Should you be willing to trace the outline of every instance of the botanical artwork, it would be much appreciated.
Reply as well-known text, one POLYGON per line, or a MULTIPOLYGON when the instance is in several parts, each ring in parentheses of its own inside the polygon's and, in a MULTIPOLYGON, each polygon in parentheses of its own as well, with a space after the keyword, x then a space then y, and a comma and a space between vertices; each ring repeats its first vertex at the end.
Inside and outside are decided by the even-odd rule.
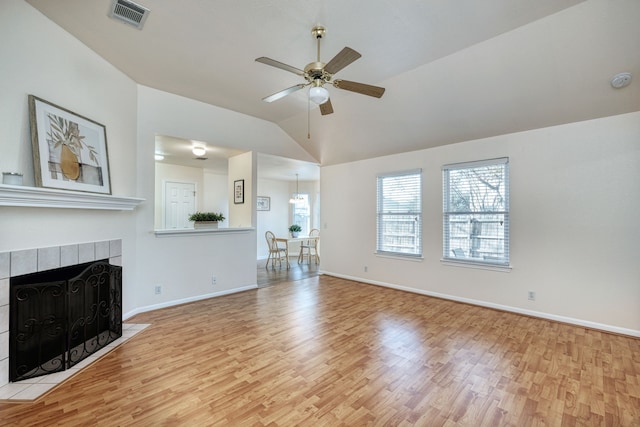
POLYGON ((32 145, 33 145, 36 181, 37 186, 74 190, 97 192, 110 194, 110 182, 106 141, 106 131, 104 126, 33 96, 29 96, 31 117, 32 145))

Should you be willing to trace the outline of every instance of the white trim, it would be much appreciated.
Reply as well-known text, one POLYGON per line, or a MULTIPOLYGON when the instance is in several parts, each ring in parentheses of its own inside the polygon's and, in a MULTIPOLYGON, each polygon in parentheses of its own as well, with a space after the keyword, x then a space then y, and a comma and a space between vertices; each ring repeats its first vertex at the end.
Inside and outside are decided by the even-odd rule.
POLYGON ((179 305, 203 300, 241 292, 258 288, 257 284, 252 285, 216 292, 175 300, 165 302, 137 308, 127 313, 123 313, 122 319, 123 321, 132 317, 133 316, 138 314, 179 305))
POLYGON ((400 285, 366 279, 359 277, 339 274, 323 271, 321 274, 388 288, 404 291, 427 296, 448 300, 489 308, 557 322, 569 324, 612 333, 640 338, 640 330, 629 329, 595 322, 531 310, 515 307, 492 303, 484 301, 433 292, 400 285))
POLYGON ((457 260, 445 258, 440 259, 442 265, 448 266, 470 268, 480 269, 493 271, 506 272, 511 272, 512 268, 511 264, 505 265, 486 262, 478 262, 461 260, 457 260))
POLYGON ((19 186, 0 184, 0 206, 36 207, 47 208, 65 208, 88 209, 115 210, 127 210, 131 211, 146 199, 139 198, 120 197, 96 193, 80 192, 46 188, 19 186))
POLYGON ((193 229, 178 229, 158 230, 154 230, 156 237, 187 236, 203 234, 224 234, 247 233, 256 229, 252 227, 246 227, 244 228, 213 228, 209 229, 205 228, 193 229))

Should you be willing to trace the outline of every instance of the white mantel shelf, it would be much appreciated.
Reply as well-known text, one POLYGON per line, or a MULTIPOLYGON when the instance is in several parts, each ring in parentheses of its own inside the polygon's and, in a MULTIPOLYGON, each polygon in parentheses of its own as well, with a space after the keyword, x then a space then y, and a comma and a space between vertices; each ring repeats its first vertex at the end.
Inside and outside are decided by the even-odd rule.
POLYGON ((88 193, 54 189, 0 184, 0 206, 29 207, 54 208, 89 209, 110 210, 133 210, 146 199, 139 198, 123 197, 94 193, 88 193))

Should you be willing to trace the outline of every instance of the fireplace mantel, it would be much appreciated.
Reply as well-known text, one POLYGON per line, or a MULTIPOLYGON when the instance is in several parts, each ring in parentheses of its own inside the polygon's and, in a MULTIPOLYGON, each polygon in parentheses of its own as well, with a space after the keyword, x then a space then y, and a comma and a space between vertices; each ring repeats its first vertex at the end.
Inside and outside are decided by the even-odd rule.
POLYGON ((54 189, 0 184, 0 206, 36 207, 49 208, 64 208, 87 209, 114 210, 132 210, 145 200, 140 198, 122 197, 93 193, 88 193, 54 189))

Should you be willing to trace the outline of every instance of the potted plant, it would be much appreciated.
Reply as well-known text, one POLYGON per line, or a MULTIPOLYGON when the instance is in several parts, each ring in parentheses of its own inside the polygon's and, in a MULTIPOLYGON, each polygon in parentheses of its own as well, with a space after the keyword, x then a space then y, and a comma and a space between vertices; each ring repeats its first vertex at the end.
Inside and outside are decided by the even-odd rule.
POLYGON ((194 221, 194 228, 198 229, 201 228, 217 228, 220 221, 224 221, 225 217, 222 213, 208 212, 195 212, 188 217, 189 221, 194 221))
POLYGON ((292 224, 294 225, 289 226, 288 230, 290 231, 293 238, 296 238, 302 230, 301 226, 297 224, 292 224))

